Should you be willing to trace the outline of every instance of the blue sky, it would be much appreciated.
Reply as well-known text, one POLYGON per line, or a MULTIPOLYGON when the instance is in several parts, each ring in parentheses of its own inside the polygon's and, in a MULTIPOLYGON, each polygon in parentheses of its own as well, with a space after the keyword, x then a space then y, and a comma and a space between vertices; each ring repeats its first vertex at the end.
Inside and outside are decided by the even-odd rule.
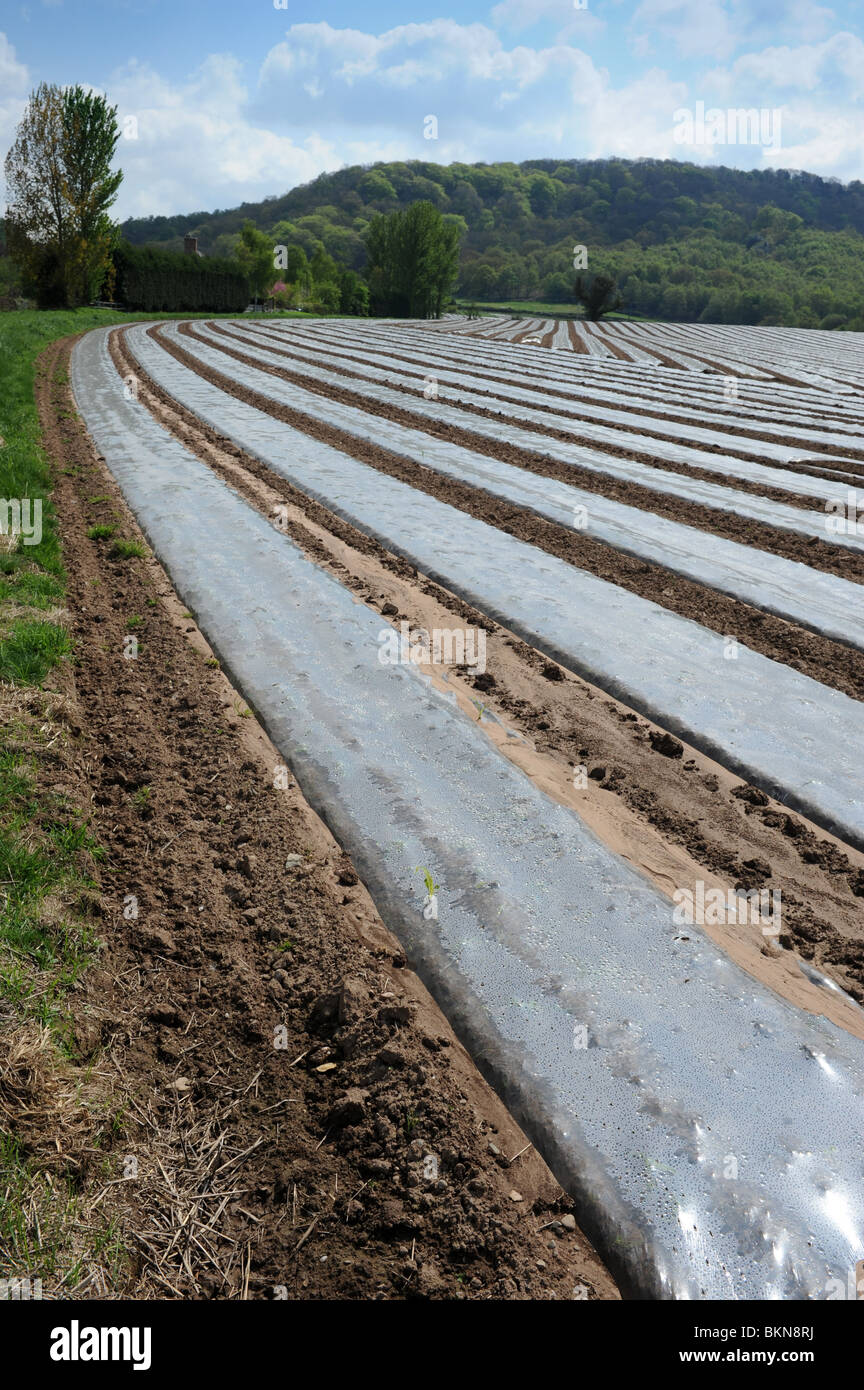
POLYGON ((227 207, 279 193, 330 168, 382 159, 423 158, 435 161, 589 157, 607 155, 672 157, 749 167, 797 167, 846 180, 864 177, 864 49, 861 0, 822 5, 805 0, 517 0, 444 6, 439 0, 370 0, 365 4, 207 0, 4 0, 0 13, 0 148, 5 153, 28 92, 40 81, 80 83, 108 92, 126 126, 118 157, 126 175, 116 212, 121 216, 227 207), (725 114, 735 107, 763 112, 761 136, 738 133, 725 114), (437 119, 437 138, 428 138, 430 114, 437 119), (719 114, 700 127, 699 110, 719 114))

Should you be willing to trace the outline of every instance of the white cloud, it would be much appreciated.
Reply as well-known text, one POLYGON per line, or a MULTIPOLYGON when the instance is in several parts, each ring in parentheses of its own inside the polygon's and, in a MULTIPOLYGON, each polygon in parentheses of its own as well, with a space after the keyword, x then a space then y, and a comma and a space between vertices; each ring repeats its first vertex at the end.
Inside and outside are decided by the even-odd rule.
POLYGON ((861 136, 861 102, 864 97, 864 41, 849 32, 837 34, 820 43, 768 48, 744 55, 727 68, 716 69, 706 75, 704 95, 715 103, 730 106, 752 106, 782 109, 782 149, 766 151, 765 162, 774 167, 805 169, 846 179, 861 178, 864 173, 861 136))
POLYGON ((116 212, 120 217, 229 206, 243 200, 254 201, 312 178, 323 169, 339 163, 339 155, 331 145, 311 131, 302 138, 276 132, 248 119, 247 96, 238 61, 229 55, 212 55, 181 85, 171 85, 147 66, 133 62, 113 74, 108 84, 109 99, 118 106, 118 118, 136 117, 137 139, 121 139, 117 158, 125 173, 116 212))
MULTIPOLYGON (((14 137, 16 127, 26 106, 26 100, 33 83, 27 68, 18 61, 14 49, 4 33, 0 32, 0 153, 3 158, 14 137)), ((2 159, 0 159, 0 189, 3 189, 2 168, 2 159)), ((5 211, 5 200, 2 205, 5 211)))
POLYGON ((826 115, 823 111, 800 106, 792 118, 784 114, 783 141, 781 149, 766 152, 765 164, 772 167, 805 170, 818 169, 823 177, 834 176, 847 180, 862 176, 860 147, 861 133, 860 119, 838 114, 826 115))
POLYGON ((441 158, 446 148, 452 158, 484 158, 493 146, 499 158, 543 154, 542 131, 567 127, 573 107, 598 99, 607 80, 580 49, 562 44, 539 50, 522 45, 507 50, 492 29, 478 24, 464 26, 447 19, 429 23, 400 26, 379 36, 334 29, 326 23, 293 26, 286 40, 270 50, 263 64, 253 108, 257 118, 276 128, 294 129, 307 122, 339 143, 348 131, 361 131, 371 139, 402 138, 403 157, 441 158), (425 115, 438 116, 440 138, 434 145, 421 139, 425 115), (327 97, 311 112, 303 89, 313 80, 327 97))
POLYGON ((834 11, 808 0, 732 0, 733 20, 744 42, 751 44, 776 42, 778 37, 786 33, 805 43, 824 37, 835 18, 834 11))
POLYGON ((740 33, 724 0, 642 0, 635 12, 631 23, 634 50, 641 55, 664 54, 672 44, 679 55, 687 58, 730 57, 741 43, 740 33))
POLYGON ((630 157, 675 155, 672 114, 686 94, 686 86, 655 69, 620 87, 579 48, 559 43, 539 50, 522 45, 507 49, 495 32, 483 25, 461 26, 449 20, 398 27, 376 38, 354 31, 338 31, 325 24, 293 26, 286 41, 270 51, 262 67, 254 109, 265 123, 295 128, 306 117, 340 150, 347 129, 374 139, 401 134, 400 158, 428 158, 437 162, 617 154, 630 157), (327 89, 326 108, 310 112, 302 93, 304 83, 314 79, 327 89), (440 138, 434 143, 422 140, 422 121, 427 113, 438 116, 440 138))
POLYGON ((641 0, 631 21, 631 46, 640 55, 664 54, 671 45, 675 53, 684 58, 727 59, 742 48, 773 42, 788 35, 799 43, 819 40, 827 33, 834 18, 834 12, 809 0, 641 0))
POLYGON ((623 89, 606 88, 591 112, 589 153, 595 158, 609 153, 628 158, 648 157, 661 158, 681 158, 681 151, 674 139, 673 112, 684 103, 687 91, 686 83, 673 81, 662 71, 651 70, 623 89))
POLYGON ((587 6, 580 8, 571 0, 503 0, 490 11, 490 20, 494 27, 517 33, 527 30, 542 22, 549 22, 562 25, 555 38, 556 44, 569 43, 577 44, 590 42, 606 32, 607 24, 587 6))
POLYGON ((864 97, 864 42, 856 35, 847 32, 837 34, 822 43, 770 47, 743 55, 727 70, 715 70, 708 79, 718 88, 724 86, 731 91, 747 85, 756 95, 760 92, 784 92, 796 94, 821 89, 827 105, 864 97))

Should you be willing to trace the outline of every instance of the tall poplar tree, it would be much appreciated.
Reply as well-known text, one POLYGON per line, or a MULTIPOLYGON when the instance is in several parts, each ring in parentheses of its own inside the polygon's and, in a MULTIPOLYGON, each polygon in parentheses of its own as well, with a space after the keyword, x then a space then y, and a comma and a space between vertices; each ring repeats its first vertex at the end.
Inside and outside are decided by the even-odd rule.
POLYGON ((119 134, 115 107, 110 107, 104 97, 78 86, 65 89, 43 83, 32 93, 5 162, 8 196, 7 229, 9 251, 42 304, 77 306, 96 296, 108 270, 117 233, 108 213, 122 181, 122 172, 110 170, 119 134))
POLYGON ((366 239, 370 296, 375 311, 394 316, 423 318, 439 316, 457 278, 460 237, 459 224, 447 219, 431 202, 423 200, 412 203, 406 209, 375 217, 368 228, 366 239))

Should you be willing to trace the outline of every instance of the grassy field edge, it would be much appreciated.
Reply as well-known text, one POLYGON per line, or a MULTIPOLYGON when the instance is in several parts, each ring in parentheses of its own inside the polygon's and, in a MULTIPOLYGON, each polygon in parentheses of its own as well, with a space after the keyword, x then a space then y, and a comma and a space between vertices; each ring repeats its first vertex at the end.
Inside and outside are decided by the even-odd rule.
MULTIPOLYGON (((84 787, 64 784, 59 748, 75 746, 74 652, 65 605, 66 581, 57 517, 52 500, 52 471, 43 446, 36 392, 37 374, 44 370, 63 386, 68 378, 60 366, 62 344, 94 328, 154 319, 227 316, 134 314, 95 308, 70 311, 25 311, 0 315, 0 664, 0 1142, 0 1298, 61 1297, 75 1290, 81 1273, 79 1231, 86 1228, 90 1258, 102 1254, 110 1283, 122 1283, 123 1254, 110 1218, 93 1222, 83 1210, 79 1175, 68 1162, 68 1134, 86 1124, 89 1144, 96 1147, 119 1122, 116 1106, 91 1064, 82 1064, 76 996, 84 972, 99 959, 99 897, 95 873, 103 851, 93 836, 84 787)), ((113 543, 119 549, 136 544, 119 536, 113 543)))

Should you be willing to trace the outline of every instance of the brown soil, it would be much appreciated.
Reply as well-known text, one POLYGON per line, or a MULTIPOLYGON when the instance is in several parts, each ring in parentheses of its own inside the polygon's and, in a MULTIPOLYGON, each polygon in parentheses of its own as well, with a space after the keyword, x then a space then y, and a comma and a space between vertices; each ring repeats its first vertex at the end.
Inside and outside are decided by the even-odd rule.
POLYGON ((615 340, 613 336, 605 333, 602 324, 596 323, 592 326, 598 338, 608 350, 613 359, 628 362, 632 360, 619 344, 615 340))
POLYGON ((578 354, 583 355, 587 355, 587 348, 576 328, 575 324, 571 322, 568 325, 568 334, 572 349, 578 354))
POLYGON ((224 677, 155 559, 112 560, 108 543, 88 539, 89 526, 113 521, 128 537, 142 535, 75 413, 66 381, 69 341, 46 348, 38 367, 37 394, 46 451, 53 462, 76 656, 64 755, 67 775, 82 787, 105 858, 100 868, 102 956, 74 997, 75 1041, 81 1067, 97 1066, 126 1104, 127 1119, 111 1154, 117 1169, 102 1196, 131 1255, 127 1280, 112 1293, 135 1298, 617 1298, 615 1285, 575 1224, 561 1189, 480 1075, 382 923, 357 874, 289 777, 284 790, 273 783, 281 758, 224 677), (136 660, 123 659, 123 642, 132 630, 141 644, 136 660), (137 1159, 139 1176, 122 1180, 130 1157, 137 1159))
POLYGON ((254 506, 271 516, 276 504, 288 507, 287 533, 317 562, 327 566, 364 602, 381 610, 396 625, 403 619, 422 629, 453 626, 453 615, 487 630, 487 674, 475 677, 450 672, 448 683, 469 711, 478 698, 503 724, 483 720, 490 737, 552 796, 576 810, 610 844, 666 892, 703 880, 717 886, 782 888, 786 950, 774 957, 747 927, 717 933, 724 946, 746 969, 803 1007, 828 1014, 853 1032, 861 1033, 861 1015, 842 1004, 837 1011, 825 991, 803 985, 792 950, 817 963, 851 993, 864 1001, 864 934, 860 904, 864 891, 864 856, 838 843, 721 768, 554 663, 294 488, 160 392, 122 350, 122 335, 114 334, 111 345, 121 374, 135 367, 143 401, 158 419, 254 506), (573 784, 573 765, 589 768, 588 786, 577 791, 573 784), (524 743, 505 737, 502 724, 524 735, 524 743))

